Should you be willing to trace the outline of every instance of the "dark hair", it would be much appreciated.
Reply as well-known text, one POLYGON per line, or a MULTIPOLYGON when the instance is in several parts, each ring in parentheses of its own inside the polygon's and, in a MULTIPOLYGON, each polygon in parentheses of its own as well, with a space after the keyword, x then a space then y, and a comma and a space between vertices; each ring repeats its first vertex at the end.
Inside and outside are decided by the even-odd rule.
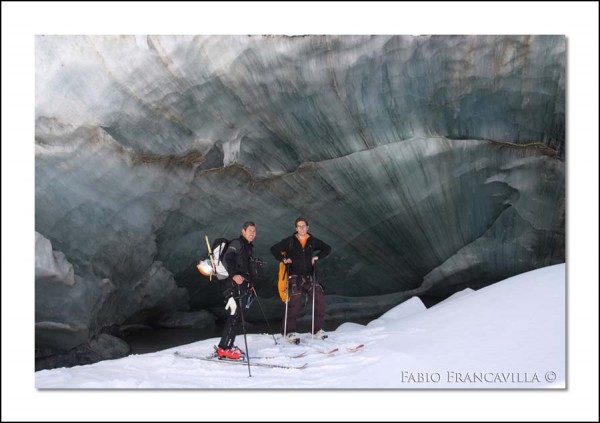
POLYGON ((254 222, 250 221, 246 221, 243 225, 243 230, 245 230, 249 227, 251 226, 256 227, 256 224, 254 222))
POLYGON ((295 226, 297 226, 298 222, 302 222, 301 221, 305 222, 306 225, 309 226, 308 220, 302 217, 298 217, 295 221, 295 226))

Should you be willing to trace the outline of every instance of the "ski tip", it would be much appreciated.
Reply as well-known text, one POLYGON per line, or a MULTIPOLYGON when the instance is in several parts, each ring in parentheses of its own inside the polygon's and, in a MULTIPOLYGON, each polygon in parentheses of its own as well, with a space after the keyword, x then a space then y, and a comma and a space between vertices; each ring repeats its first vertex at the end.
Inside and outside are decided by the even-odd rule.
POLYGON ((360 344, 352 347, 346 347, 346 350, 349 352, 355 352, 363 348, 364 348, 365 345, 364 344, 360 344))
POLYGON ((335 349, 327 350, 317 349, 318 352, 325 355, 331 355, 339 351, 339 348, 333 348, 335 349))

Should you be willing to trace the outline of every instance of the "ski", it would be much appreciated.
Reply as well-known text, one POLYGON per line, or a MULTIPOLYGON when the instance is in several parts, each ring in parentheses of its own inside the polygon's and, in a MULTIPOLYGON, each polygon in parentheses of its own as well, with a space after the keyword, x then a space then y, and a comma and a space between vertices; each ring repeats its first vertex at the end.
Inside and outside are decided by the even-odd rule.
POLYGON ((247 366, 248 364, 251 366, 272 368, 291 369, 301 370, 307 367, 309 363, 304 363, 301 365, 283 365, 267 363, 257 362, 249 362, 242 360, 235 360, 219 358, 215 356, 204 356, 190 355, 186 354, 176 351, 174 354, 178 357, 182 358, 191 359, 196 359, 205 361, 209 361, 219 363, 224 363, 242 365, 247 366))
POLYGON ((315 347, 314 347, 316 351, 322 354, 327 355, 332 355, 339 351, 339 348, 337 347, 334 348, 329 350, 325 350, 315 347))
MULTIPOLYGON (((361 349, 366 346, 362 343, 353 345, 343 344, 339 345, 330 339, 315 340, 310 338, 300 340, 300 337, 298 339, 300 346, 309 348, 321 354, 328 355, 333 355, 341 350, 339 349, 342 348, 347 352, 352 353, 362 350, 361 349)), ((294 343, 293 345, 298 345, 294 343)))
POLYGON ((364 344, 360 344, 353 347, 345 347, 347 352, 356 352, 363 348, 364 348, 365 345, 364 344))
POLYGON ((326 339, 320 340, 315 340, 308 338, 302 341, 302 346, 306 346, 322 354, 327 355, 332 355, 339 351, 339 346, 335 343, 330 340, 326 339))
MULTIPOLYGON (((336 347, 329 350, 324 350, 320 348, 316 347, 313 347, 316 351, 324 355, 333 355, 339 351, 341 349, 338 347, 336 347)), ((352 353, 356 352, 364 348, 364 344, 359 344, 355 346, 346 346, 344 347, 347 352, 352 353)))
MULTIPOLYGON (((324 340, 313 343, 304 343, 303 345, 311 348, 323 354, 329 355, 333 355, 340 350, 340 346, 339 346, 331 341, 324 340)), ((348 352, 353 353, 358 351, 363 348, 364 348, 365 344, 357 344, 355 345, 344 345, 343 348, 348 352)))
POLYGON ((276 356, 278 355, 262 356, 255 356, 257 357, 252 356, 249 358, 254 359, 274 359, 278 358, 295 359, 303 357, 307 355, 307 351, 303 351, 303 352, 293 355, 288 356, 286 355, 282 355, 276 356))
MULTIPOLYGON (((319 353, 328 355, 333 354, 338 351, 339 351, 339 348, 335 345, 330 345, 332 346, 325 344, 325 345, 320 342, 318 344, 314 343, 306 342, 302 342, 301 347, 305 347, 310 349, 319 353)), ((304 355, 305 354, 309 353, 306 351, 304 351, 304 355)))

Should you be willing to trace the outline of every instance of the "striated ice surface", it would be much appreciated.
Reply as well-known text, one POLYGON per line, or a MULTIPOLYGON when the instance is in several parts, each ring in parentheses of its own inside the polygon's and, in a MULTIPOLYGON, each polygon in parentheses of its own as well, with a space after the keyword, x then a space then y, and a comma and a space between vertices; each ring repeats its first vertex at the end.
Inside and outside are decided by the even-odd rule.
POLYGON ((221 292, 197 273, 194 265, 206 252, 204 237, 236 237, 244 220, 254 220, 259 228, 254 250, 266 263, 256 287, 271 318, 284 313, 275 288, 276 265, 268 248, 293 231, 293 220, 301 215, 308 219, 313 233, 333 247, 333 255, 319 263, 318 275, 330 297, 330 317, 347 318, 378 315, 415 294, 434 303, 467 288, 476 289, 519 273, 565 261, 565 74, 566 40, 563 36, 485 36, 36 36, 35 180, 36 234, 36 348, 63 351, 83 343, 111 325, 153 324, 174 313, 221 307, 221 292))

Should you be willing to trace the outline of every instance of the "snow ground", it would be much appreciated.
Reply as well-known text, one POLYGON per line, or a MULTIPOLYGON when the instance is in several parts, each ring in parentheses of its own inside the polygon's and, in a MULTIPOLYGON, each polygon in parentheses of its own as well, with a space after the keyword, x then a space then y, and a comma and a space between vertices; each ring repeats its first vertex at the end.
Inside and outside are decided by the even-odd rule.
MULTIPOLYGON (((219 363, 176 357, 174 351, 203 356, 211 354, 218 339, 214 338, 149 354, 134 355, 84 366, 39 371, 34 375, 37 389, 103 389, 107 388, 148 389, 350 389, 388 388, 393 389, 442 388, 446 389, 565 388, 565 265, 560 264, 513 277, 477 291, 467 289, 428 309, 415 297, 397 306, 367 325, 344 323, 324 341, 312 340, 309 334, 302 334, 301 345, 291 345, 268 334, 250 334, 247 339, 251 357, 270 357, 250 361, 296 366, 307 362, 307 367, 301 370, 291 369, 251 367, 251 378, 247 366, 219 363), (340 348, 337 353, 325 355, 318 350, 330 350, 335 347, 340 348), (363 343, 365 347, 353 353, 346 349, 363 343), (304 357, 290 358, 304 352, 304 357)), ((236 338, 237 346, 244 347, 243 335, 236 338)))

